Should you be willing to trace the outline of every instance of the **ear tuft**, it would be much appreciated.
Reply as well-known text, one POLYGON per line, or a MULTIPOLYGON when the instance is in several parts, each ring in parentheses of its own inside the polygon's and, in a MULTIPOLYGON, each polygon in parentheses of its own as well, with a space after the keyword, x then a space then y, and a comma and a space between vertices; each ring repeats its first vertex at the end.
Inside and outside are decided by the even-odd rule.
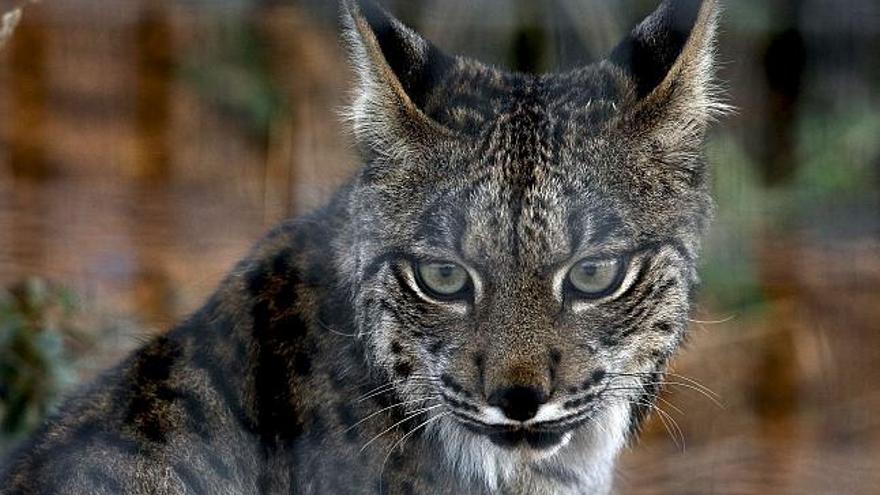
POLYGON ((623 70, 633 83, 637 100, 645 105, 651 105, 655 111, 665 107, 703 122, 728 108, 718 99, 718 92, 713 83, 714 67, 715 36, 718 14, 718 6, 716 0, 664 0, 660 7, 636 27, 613 51, 609 60, 623 70))
POLYGON ((365 150, 387 157, 395 157, 416 151, 430 145, 432 141, 450 132, 425 114, 423 109, 432 92, 452 63, 452 59, 386 12, 368 0, 342 0, 343 34, 358 78, 354 101, 347 116, 352 123, 357 140, 365 150))

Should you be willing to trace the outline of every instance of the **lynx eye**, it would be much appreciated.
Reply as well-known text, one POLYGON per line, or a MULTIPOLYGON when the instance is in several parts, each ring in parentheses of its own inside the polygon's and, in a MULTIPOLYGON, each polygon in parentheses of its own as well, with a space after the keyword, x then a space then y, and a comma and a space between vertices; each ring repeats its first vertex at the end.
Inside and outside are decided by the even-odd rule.
POLYGON ((423 290, 431 295, 441 299, 459 298, 470 289, 470 278, 467 271, 458 264, 450 262, 418 262, 415 269, 417 281, 423 290))
POLYGON ((570 270, 567 278, 571 289, 579 296, 594 299, 609 295, 618 288, 624 277, 625 261, 621 258, 600 260, 585 258, 576 263, 570 270))

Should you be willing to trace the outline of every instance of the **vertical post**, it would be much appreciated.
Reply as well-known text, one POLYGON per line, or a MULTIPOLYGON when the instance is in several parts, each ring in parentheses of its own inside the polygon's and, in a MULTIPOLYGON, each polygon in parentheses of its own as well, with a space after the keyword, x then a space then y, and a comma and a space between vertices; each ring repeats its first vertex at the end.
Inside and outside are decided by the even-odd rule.
POLYGON ((755 385, 755 411, 768 438, 785 438, 789 443, 796 440, 796 425, 794 419, 798 411, 801 380, 796 351, 798 336, 796 312, 798 301, 803 300, 792 259, 798 254, 796 245, 790 242, 772 242, 774 232, 763 231, 760 235, 759 260, 763 290, 771 304, 767 316, 772 331, 763 339, 760 357, 754 373, 758 379, 755 385))
POLYGON ((528 0, 516 2, 517 14, 516 23, 512 36, 512 45, 508 54, 509 66, 514 70, 527 73, 540 73, 549 69, 546 26, 541 4, 528 0))
POLYGON ((10 99, 8 158, 13 178, 39 180, 47 178, 51 173, 46 156, 46 121, 48 88, 46 68, 47 36, 46 27, 41 17, 41 6, 35 5, 28 9, 27 14, 23 16, 15 32, 9 41, 10 99))
POLYGON ((171 171, 171 151, 168 136, 168 130, 171 113, 171 86, 173 74, 173 50, 172 33, 165 3, 161 0, 143 0, 140 15, 136 26, 135 39, 137 54, 136 62, 137 66, 136 125, 138 140, 137 166, 136 175, 142 179, 163 181, 168 179, 171 171))
POLYGON ((135 179, 131 193, 138 207, 132 222, 131 237, 134 241, 136 265, 134 276, 135 302, 140 316, 148 326, 157 329, 165 327, 174 316, 174 291, 162 249, 141 244, 138 239, 147 226, 164 226, 170 223, 174 205, 169 202, 168 182, 172 179, 172 152, 169 129, 171 121, 172 91, 174 72, 174 54, 173 33, 167 3, 163 0, 141 0, 139 14, 135 27, 136 98, 135 121, 137 144, 135 179))
POLYGON ((775 19, 782 21, 771 34, 764 56, 764 69, 767 82, 766 117, 763 128, 763 178, 768 185, 778 185, 791 179, 796 171, 797 165, 795 131, 803 75, 806 63, 805 43, 795 22, 799 19, 800 1, 790 0, 777 3, 775 19))

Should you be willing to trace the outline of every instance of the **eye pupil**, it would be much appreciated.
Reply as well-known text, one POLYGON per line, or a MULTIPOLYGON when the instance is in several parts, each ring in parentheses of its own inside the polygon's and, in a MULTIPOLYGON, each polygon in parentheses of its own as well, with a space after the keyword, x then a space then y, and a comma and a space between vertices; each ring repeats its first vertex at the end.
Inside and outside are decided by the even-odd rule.
POLYGON ((583 260, 575 265, 570 271, 568 275, 569 286, 577 297, 597 298, 609 295, 622 283, 623 268, 624 262, 620 259, 598 261, 592 260, 583 260))
POLYGON ((430 295, 439 298, 460 298, 470 286, 470 278, 466 270, 457 264, 448 262, 421 262, 416 265, 416 279, 420 287, 430 295))

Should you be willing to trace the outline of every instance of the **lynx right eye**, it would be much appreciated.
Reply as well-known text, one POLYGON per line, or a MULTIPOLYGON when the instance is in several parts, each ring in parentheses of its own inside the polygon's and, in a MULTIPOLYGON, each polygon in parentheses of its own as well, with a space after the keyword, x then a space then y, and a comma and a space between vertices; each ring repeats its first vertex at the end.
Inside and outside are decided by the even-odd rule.
POLYGON ((459 299, 468 293, 471 287, 470 277, 465 269, 455 263, 445 262, 418 262, 415 267, 416 279, 420 287, 430 295, 440 299, 459 299))
POLYGON ((601 260, 596 260, 587 258, 579 261, 571 268, 568 274, 568 284, 579 297, 594 299, 609 295, 618 288, 624 277, 626 263, 620 258, 601 260))

